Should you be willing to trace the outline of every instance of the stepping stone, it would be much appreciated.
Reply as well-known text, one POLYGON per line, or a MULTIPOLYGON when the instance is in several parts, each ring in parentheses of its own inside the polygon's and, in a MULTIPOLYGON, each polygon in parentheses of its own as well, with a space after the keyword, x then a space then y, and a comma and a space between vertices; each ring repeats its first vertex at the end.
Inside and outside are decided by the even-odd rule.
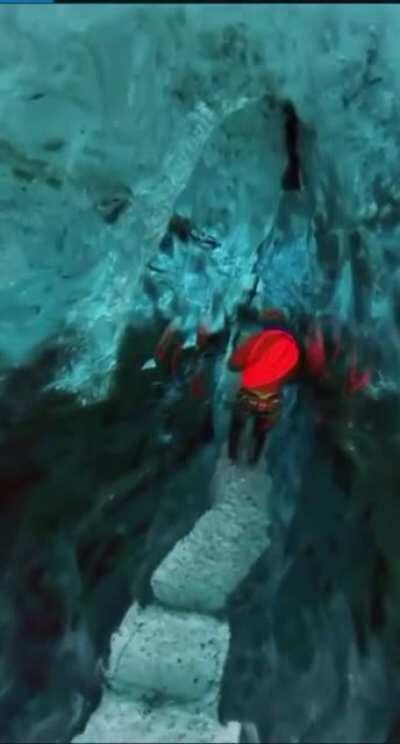
POLYGON ((190 533, 178 542, 153 574, 151 584, 156 598, 166 606, 201 612, 214 612, 223 608, 230 594, 245 577, 254 563, 268 546, 269 511, 268 505, 271 489, 271 480, 265 472, 265 464, 255 467, 232 464, 224 453, 220 458, 211 485, 214 501, 213 506, 198 521, 190 533))
POLYGON ((119 630, 112 637, 110 661, 107 675, 109 683, 114 691, 131 696, 133 689, 138 696, 141 690, 150 690, 161 698, 184 702, 195 701, 207 695, 216 700, 229 644, 229 628, 227 624, 208 616, 166 610, 156 605, 152 605, 144 609, 135 603, 128 612, 119 630))
POLYGON ((191 713, 173 704, 163 705, 150 710, 140 702, 119 697, 113 693, 106 691, 100 706, 92 716, 84 733, 73 738, 72 744, 175 744, 179 743, 186 744, 238 744, 240 737, 240 725, 235 721, 223 726, 215 719, 201 713, 191 713))

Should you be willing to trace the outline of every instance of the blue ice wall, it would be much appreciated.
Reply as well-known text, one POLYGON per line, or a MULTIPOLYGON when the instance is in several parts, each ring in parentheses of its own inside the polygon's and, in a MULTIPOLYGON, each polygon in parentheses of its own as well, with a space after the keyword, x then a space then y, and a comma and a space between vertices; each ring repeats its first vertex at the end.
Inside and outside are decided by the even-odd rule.
POLYGON ((225 366, 233 332, 208 367, 207 403, 188 400, 183 384, 168 385, 154 360, 154 348, 169 322, 180 332, 189 358, 199 324, 216 333, 237 330, 237 307, 251 297, 253 307, 280 306, 289 316, 334 314, 359 338, 373 372, 368 391, 337 426, 337 438, 358 466, 351 502, 333 481, 331 464, 314 436, 311 404, 298 385, 286 391, 281 421, 271 437, 266 463, 273 483, 272 543, 224 608, 232 639, 219 694, 221 720, 253 721, 265 741, 385 741, 398 712, 398 481, 399 277, 398 98, 400 13, 395 5, 346 5, 185 5, 139 6, 0 7, 0 324, 2 569, 0 590, 5 613, 0 623, 0 740, 35 742, 70 740, 101 704, 110 638, 133 599, 152 602, 151 578, 157 567, 210 507, 209 484, 225 441, 236 381, 225 366), (288 157, 283 111, 289 100, 298 118, 301 191, 281 188, 288 157), (173 233, 170 220, 179 217, 187 236, 173 233))
MULTIPOLYGON (((87 342, 81 371, 75 370, 69 383, 77 388, 90 374, 92 357, 98 374, 106 380, 115 354, 115 345, 128 317, 143 300, 137 284, 148 259, 154 255, 172 211, 179 206, 204 228, 216 231, 226 242, 226 248, 237 244, 247 268, 240 268, 240 284, 245 283, 251 261, 243 256, 265 237, 276 213, 284 153, 276 101, 291 98, 303 123, 304 169, 312 203, 331 221, 337 213, 338 227, 370 223, 396 204, 396 135, 389 122, 396 120, 396 11, 388 6, 338 8, 334 6, 250 8, 216 6, 208 19, 196 8, 168 6, 156 15, 142 6, 97 9, 95 16, 83 5, 79 14, 60 8, 2 8, 2 80, 3 98, 1 159, 4 206, 2 221, 4 262, 2 297, 11 309, 3 323, 3 353, 19 362, 37 342, 78 322, 87 342), (119 221, 111 226, 103 220, 114 199, 122 205, 119 221), (382 204, 382 194, 390 194, 389 203, 382 204), (13 303, 6 293, 14 288, 16 282, 13 303)), ((381 251, 370 244, 371 260, 381 266, 381 251)), ((373 296, 375 314, 380 313, 379 288, 373 296)))

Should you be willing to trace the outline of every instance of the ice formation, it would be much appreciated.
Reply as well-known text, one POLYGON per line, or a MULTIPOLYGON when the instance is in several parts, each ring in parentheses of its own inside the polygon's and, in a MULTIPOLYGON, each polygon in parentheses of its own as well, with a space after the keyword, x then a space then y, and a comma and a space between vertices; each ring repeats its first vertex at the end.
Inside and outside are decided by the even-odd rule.
POLYGON ((137 741, 396 742, 400 728, 398 491, 400 266, 399 261, 399 9, 394 5, 139 5, 0 7, 0 201, 0 322, 2 566, 1 585, 0 742, 137 741), (208 408, 188 402, 179 386, 166 389, 154 359, 155 346, 171 321, 191 351, 199 324, 217 333, 235 322, 238 305, 251 296, 257 306, 277 305, 290 313, 336 314, 352 327, 365 344, 374 371, 367 397, 354 409, 352 424, 339 433, 360 469, 351 505, 334 482, 320 443, 314 440, 309 408, 296 388, 286 394, 284 413, 270 440, 267 461, 254 470, 230 465, 225 454, 226 427, 235 383, 222 355, 210 362, 208 408), (285 111, 292 111, 297 121, 301 190, 286 190, 289 145, 285 139, 285 111))

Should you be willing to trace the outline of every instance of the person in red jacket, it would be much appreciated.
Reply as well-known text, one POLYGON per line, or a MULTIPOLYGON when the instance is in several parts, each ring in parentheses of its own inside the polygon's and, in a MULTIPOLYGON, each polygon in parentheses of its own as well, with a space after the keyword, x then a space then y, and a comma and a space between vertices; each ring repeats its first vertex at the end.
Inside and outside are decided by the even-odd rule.
POLYGON ((233 351, 228 363, 231 370, 240 372, 240 385, 233 408, 228 443, 228 452, 230 459, 234 461, 238 459, 240 443, 245 425, 250 418, 253 426, 252 449, 248 458, 250 464, 255 464, 260 457, 268 431, 272 428, 279 416, 282 386, 295 378, 300 360, 300 348, 295 338, 284 325, 282 314, 277 311, 271 311, 263 314, 259 321, 267 321, 267 326, 260 332, 253 334, 233 351))
POLYGON ((244 428, 249 419, 253 420, 252 448, 248 456, 249 463, 254 464, 259 460, 268 434, 279 416, 283 386, 292 381, 312 381, 321 404, 320 421, 324 420, 324 409, 330 409, 326 403, 341 394, 349 395, 364 387, 369 380, 369 371, 359 372, 355 350, 350 348, 344 350, 350 353, 350 361, 347 367, 341 370, 342 379, 338 379, 337 372, 343 357, 343 329, 333 319, 328 322, 325 337, 321 324, 308 321, 304 339, 301 345, 286 322, 282 313, 273 310, 264 312, 260 317, 260 322, 264 324, 263 330, 253 334, 235 348, 229 360, 229 368, 240 373, 240 384, 233 409, 229 434, 228 451, 230 459, 234 461, 238 459, 240 444, 244 428))
MULTIPOLYGON (((251 420, 253 429, 249 462, 254 465, 260 458, 268 433, 277 421, 280 412, 282 391, 285 384, 299 382, 312 388, 317 406, 318 439, 327 440, 332 456, 345 480, 352 479, 344 471, 348 469, 340 453, 333 447, 329 431, 331 423, 337 413, 340 400, 363 388, 369 380, 369 371, 359 371, 355 345, 347 329, 334 318, 322 318, 319 322, 306 318, 303 323, 297 322, 298 330, 296 334, 280 310, 271 309, 260 313, 242 305, 238 308, 237 319, 240 328, 252 326, 253 331, 245 341, 236 346, 229 360, 229 367, 240 374, 240 383, 233 408, 229 433, 228 452, 231 460, 237 461, 244 429, 251 420)), ((206 398, 204 369, 208 368, 207 359, 224 352, 229 334, 226 329, 221 333, 209 334, 205 328, 198 328, 196 348, 186 350, 187 360, 178 334, 170 324, 163 335, 155 352, 155 357, 175 379, 187 379, 190 398, 200 402, 206 398)))

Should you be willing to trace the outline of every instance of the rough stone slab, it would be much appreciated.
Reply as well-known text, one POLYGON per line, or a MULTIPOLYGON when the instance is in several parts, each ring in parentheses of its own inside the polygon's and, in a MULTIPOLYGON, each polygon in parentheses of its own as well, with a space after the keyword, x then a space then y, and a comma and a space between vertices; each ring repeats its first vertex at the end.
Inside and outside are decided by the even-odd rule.
POLYGON ((142 609, 135 603, 128 612, 119 630, 113 635, 108 676, 112 688, 124 694, 129 694, 135 690, 138 696, 143 689, 174 700, 193 701, 208 695, 216 700, 224 663, 229 643, 229 630, 228 625, 206 616, 170 611, 155 605, 142 609))
POLYGON ((269 519, 268 500, 272 483, 265 472, 265 464, 261 463, 259 467, 253 468, 243 465, 232 465, 224 452, 220 457, 211 487, 214 495, 214 505, 198 521, 191 532, 178 543, 156 570, 151 581, 153 590, 158 600, 168 606, 195 611, 210 612, 223 608, 229 595, 247 574, 251 566, 269 544, 268 533, 269 519))
POLYGON ((151 710, 134 700, 121 699, 114 693, 108 692, 104 695, 101 705, 91 718, 85 732, 73 739, 73 744, 165 744, 182 742, 184 744, 237 744, 240 736, 240 724, 233 721, 223 727, 215 720, 202 713, 189 713, 183 708, 171 704, 158 707, 151 710))

